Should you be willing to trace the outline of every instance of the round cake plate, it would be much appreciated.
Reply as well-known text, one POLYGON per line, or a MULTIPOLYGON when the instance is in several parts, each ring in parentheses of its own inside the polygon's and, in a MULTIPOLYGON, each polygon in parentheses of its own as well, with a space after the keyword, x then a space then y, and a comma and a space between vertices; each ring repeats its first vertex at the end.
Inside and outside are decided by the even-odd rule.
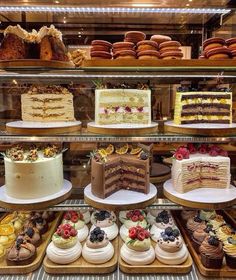
POLYGON ((36 210, 43 209, 62 202, 68 198, 71 194, 72 189, 72 185, 70 181, 64 179, 64 184, 61 190, 61 191, 45 197, 34 199, 19 199, 11 197, 6 194, 6 187, 4 184, 0 189, 0 207, 6 208, 12 210, 36 210))
POLYGON ((87 124, 88 133, 89 132, 90 132, 98 134, 119 135, 139 135, 158 132, 157 131, 158 125, 158 123, 152 122, 152 123, 148 125, 140 124, 122 124, 102 125, 98 125, 94 123, 96 122, 91 122, 87 124))
POLYGON ((81 121, 56 122, 43 122, 17 121, 13 121, 15 122, 10 122, 6 124, 6 128, 7 132, 15 134, 23 134, 30 135, 34 134, 39 135, 58 134, 63 133, 67 133, 79 131, 81 128, 81 121))
POLYGON ((167 121, 169 122, 165 122, 165 132, 175 133, 184 134, 194 135, 221 136, 225 136, 232 135, 236 133, 236 123, 228 124, 212 124, 208 123, 188 124, 177 125, 172 121, 167 121))
POLYGON ((92 194, 91 189, 91 184, 90 184, 84 188, 84 196, 85 202, 92 206, 92 207, 100 209, 116 210, 120 210, 135 209, 140 208, 142 209, 146 207, 155 202, 157 193, 157 191, 156 187, 152 184, 150 184, 150 192, 147 194, 140 193, 135 191, 127 190, 120 190, 114 193, 108 197, 104 199, 99 198, 92 194))
POLYGON ((163 186, 164 195, 170 200, 175 203, 188 207, 192 208, 211 209, 220 209, 224 208, 229 207, 235 204, 236 200, 236 189, 232 184, 228 189, 206 188, 201 188, 197 189, 184 193, 180 193, 175 190, 172 183, 171 179, 165 182, 163 186))

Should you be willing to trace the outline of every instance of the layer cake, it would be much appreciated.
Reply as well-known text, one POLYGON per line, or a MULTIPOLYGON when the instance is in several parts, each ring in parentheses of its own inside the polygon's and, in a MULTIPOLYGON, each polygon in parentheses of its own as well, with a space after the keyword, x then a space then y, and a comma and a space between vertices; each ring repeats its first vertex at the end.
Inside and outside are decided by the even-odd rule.
POLYGON ((95 89, 95 123, 99 125, 120 124, 151 124, 151 90, 127 89, 95 89))
POLYGON ((177 91, 176 94, 175 106, 174 117, 174 123, 178 125, 182 124, 205 123, 217 123, 232 124, 232 92, 224 91, 177 91))

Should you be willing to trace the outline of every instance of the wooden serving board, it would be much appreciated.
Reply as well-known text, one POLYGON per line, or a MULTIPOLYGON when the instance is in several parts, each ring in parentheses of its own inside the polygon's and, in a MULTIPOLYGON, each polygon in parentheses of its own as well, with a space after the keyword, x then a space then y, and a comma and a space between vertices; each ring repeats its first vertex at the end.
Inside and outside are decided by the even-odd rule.
POLYGON ((55 230, 57 226, 58 222, 61 218, 61 214, 57 213, 56 215, 56 219, 50 223, 49 228, 49 230, 43 235, 42 236, 42 244, 38 247, 37 248, 37 255, 33 262, 31 264, 25 265, 17 265, 11 266, 7 265, 7 263, 5 259, 4 260, 0 262, 0 274, 17 274, 15 275, 22 274, 26 274, 32 272, 38 268, 41 264, 43 260, 46 250, 47 246, 49 243, 51 239, 51 237, 55 230))
POLYGON ((0 60, 0 67, 1 69, 20 68, 75 68, 75 66, 73 62, 71 61, 58 61, 54 60, 48 61, 49 60, 31 59, 18 59, 14 60, 0 60))
POLYGON ((203 266, 200 255, 196 252, 192 244, 192 242, 186 230, 182 224, 180 219, 176 216, 178 215, 174 215, 175 219, 180 230, 183 236, 183 237, 188 245, 188 248, 199 271, 203 276, 210 277, 214 277, 213 279, 217 278, 215 277, 226 278, 232 278, 236 277, 236 269, 233 269, 227 266, 224 258, 223 264, 221 269, 210 269, 203 266))
MULTIPOLYGON (((188 273, 191 271, 192 267, 192 259, 190 253, 187 259, 183 264, 177 265, 167 265, 160 262, 159 260, 155 259, 153 263, 148 265, 145 265, 135 266, 127 264, 126 262, 122 260, 121 256, 119 256, 119 266, 122 272, 129 274, 137 274, 156 273, 154 274, 161 273, 182 274, 188 273)), ((120 249, 123 244, 124 243, 120 237, 120 249)), ((156 243, 152 241, 152 245, 155 249, 156 243)))
POLYGON ((116 237, 112 242, 115 251, 114 255, 111 260, 103 264, 91 264, 84 260, 82 256, 74 262, 70 264, 64 265, 60 265, 55 263, 50 260, 49 260, 47 256, 45 256, 43 264, 44 266, 45 271, 50 274, 105 274, 113 272, 116 268, 118 263, 119 239, 119 237, 116 237))

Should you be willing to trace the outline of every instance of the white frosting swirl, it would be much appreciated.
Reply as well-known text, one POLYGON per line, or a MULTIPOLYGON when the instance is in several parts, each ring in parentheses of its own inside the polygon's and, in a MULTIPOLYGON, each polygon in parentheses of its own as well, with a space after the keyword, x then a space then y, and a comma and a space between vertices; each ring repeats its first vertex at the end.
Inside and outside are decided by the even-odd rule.
POLYGON ((90 216, 90 211, 86 209, 82 209, 79 211, 83 214, 83 218, 86 225, 87 224, 90 222, 91 214, 90 216))
POLYGON ((20 25, 12 26, 11 25, 7 27, 4 32, 4 36, 6 36, 8 34, 13 34, 30 43, 35 43, 37 39, 38 33, 37 35, 37 31, 33 29, 31 33, 23 29, 20 25))
POLYGON ((62 33, 57 29, 56 29, 54 25, 50 25, 50 27, 45 26, 41 27, 39 31, 38 30, 37 38, 37 42, 40 43, 43 37, 47 36, 51 36, 57 38, 62 41, 62 33))
POLYGON ((163 233, 163 229, 159 228, 154 224, 153 224, 150 231, 151 237, 152 240, 156 242, 157 242, 157 241, 160 237, 162 231, 163 233))
POLYGON ((77 235, 80 242, 83 242, 87 237, 89 233, 89 229, 88 229, 87 225, 84 225, 84 227, 78 230, 77 231, 77 235))
POLYGON ((55 246, 53 242, 51 242, 48 246, 46 251, 47 255, 48 258, 55 263, 60 264, 68 264, 73 262, 79 258, 81 254, 82 251, 82 247, 79 241, 72 247, 67 249, 62 249, 55 246))
POLYGON ((127 218, 126 215, 129 211, 130 210, 126 210, 124 211, 120 211, 119 214, 119 219, 122 224, 124 223, 127 218))
MULTIPOLYGON (((107 227, 101 227, 101 231, 102 229, 106 234, 109 240, 112 240, 117 237, 118 233, 118 227, 114 222, 111 226, 107 227)), ((94 225, 92 225, 90 229, 90 232, 97 227, 94 225)))
POLYGON ((124 242, 125 242, 129 235, 129 231, 128 228, 125 228, 127 227, 123 224, 120 228, 120 233, 119 231, 120 235, 120 236, 124 242))
POLYGON ((145 251, 136 251, 131 249, 125 244, 123 244, 120 251, 121 257, 125 262, 131 265, 144 265, 151 264, 155 259, 155 252, 153 247, 151 246, 149 250, 145 251))
POLYGON ((96 264, 100 264, 105 263, 110 260, 113 256, 114 254, 114 250, 113 245, 109 242, 105 247, 99 248, 93 249, 95 248, 89 248, 85 243, 82 250, 82 255, 85 260, 90 263, 96 264))

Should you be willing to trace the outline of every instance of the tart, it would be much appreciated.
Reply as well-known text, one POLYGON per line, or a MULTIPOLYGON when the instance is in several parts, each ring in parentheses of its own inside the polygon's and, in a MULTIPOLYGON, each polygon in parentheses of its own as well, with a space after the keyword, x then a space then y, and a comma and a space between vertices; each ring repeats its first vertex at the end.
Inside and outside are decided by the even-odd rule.
POLYGON ((82 247, 78 239, 77 232, 78 231, 69 224, 63 224, 58 227, 56 232, 53 234, 52 239, 46 250, 47 256, 52 262, 59 264, 68 264, 73 262, 79 258, 81 254, 82 250, 82 247))
POLYGON ((23 232, 18 235, 18 237, 21 236, 36 247, 40 246, 42 242, 42 239, 38 229, 37 228, 29 227, 27 228, 23 231, 23 232))
POLYGON ((105 232, 101 228, 97 227, 91 231, 87 240, 83 247, 82 251, 82 255, 85 260, 90 263, 95 264, 100 264, 105 263, 111 259, 113 257, 114 253, 114 248, 110 241, 109 240, 105 232))
POLYGON ((122 259, 127 263, 131 265, 147 265, 152 263, 155 259, 155 253, 154 249, 151 244, 150 233, 149 231, 145 229, 140 226, 135 226, 137 227, 132 227, 129 229, 129 233, 127 238, 124 244, 122 245, 120 253, 122 259))
POLYGON ((15 230, 13 225, 10 223, 8 224, 1 224, 0 227, 0 245, 4 246, 4 248, 8 248, 12 245, 16 238, 15 230))

